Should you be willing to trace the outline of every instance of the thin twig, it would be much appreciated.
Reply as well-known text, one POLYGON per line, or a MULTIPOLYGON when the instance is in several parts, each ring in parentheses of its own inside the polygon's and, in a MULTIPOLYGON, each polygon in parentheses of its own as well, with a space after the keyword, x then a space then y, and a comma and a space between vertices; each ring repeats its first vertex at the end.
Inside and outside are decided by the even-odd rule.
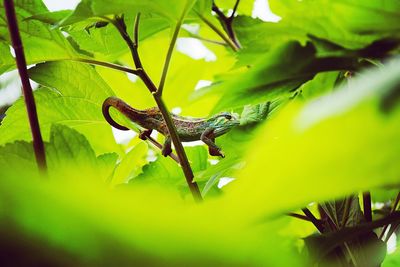
POLYGON ((371 195, 369 191, 363 193, 363 197, 364 215, 365 219, 367 222, 371 222, 372 220, 371 200, 371 195))
POLYGON ((236 0, 236 2, 233 9, 231 16, 227 19, 232 20, 233 20, 235 14, 237 10, 238 6, 240 2, 240 0, 236 0))
POLYGON ((212 8, 212 10, 216 13, 229 37, 238 49, 242 48, 241 47, 238 40, 237 41, 236 35, 233 29, 233 20, 238 6, 241 0, 237 0, 233 9, 233 11, 230 17, 227 17, 218 7, 215 3, 215 1, 213 1, 212 8))
POLYGON ((8 27, 12 43, 13 48, 15 52, 16 62, 19 74, 21 80, 24 97, 29 120, 32 135, 33 139, 33 144, 35 155, 36 161, 40 171, 45 173, 47 169, 45 150, 40 128, 33 92, 30 84, 26 61, 23 46, 20 35, 18 27, 14 4, 13 0, 5 0, 3 1, 6 14, 8 27))
POLYGON ((74 61, 91 64, 92 65, 96 65, 105 67, 121 71, 139 76, 140 75, 140 71, 135 70, 119 65, 106 62, 94 60, 93 59, 77 58, 73 58, 70 60, 74 61))
POLYGON ((233 51, 237 52, 240 48, 228 37, 210 21, 205 17, 199 13, 197 13, 197 14, 202 21, 207 25, 218 35, 230 46, 233 51))
POLYGON ((157 94, 161 96, 162 94, 170 63, 172 56, 173 51, 176 43, 183 20, 183 15, 177 23, 174 30, 173 34, 167 53, 161 77, 160 82, 158 89, 156 93, 157 94))
POLYGON ((192 38, 193 38, 206 42, 213 44, 224 46, 228 46, 229 45, 225 42, 218 41, 205 38, 199 35, 194 34, 190 33, 189 32, 189 36, 192 38))
POLYGON ((344 211, 342 217, 341 228, 345 227, 346 224, 349 216, 350 211, 350 207, 352 203, 353 199, 353 197, 351 196, 349 196, 345 198, 344 203, 345 201, 344 211))
POLYGON ((303 212, 314 225, 318 230, 321 234, 322 233, 324 232, 324 228, 322 224, 321 225, 321 221, 316 218, 308 208, 303 208, 302 210, 303 212))
POLYGON ((306 221, 310 222, 311 221, 307 216, 291 212, 286 215, 293 217, 294 218, 295 218, 306 221))
MULTIPOLYGON (((400 201, 400 192, 399 192, 394 203, 393 204, 390 214, 392 214, 396 210, 398 205, 400 201)), ((379 239, 382 239, 386 231, 389 226, 390 225, 385 225, 382 231, 379 236, 379 239)))

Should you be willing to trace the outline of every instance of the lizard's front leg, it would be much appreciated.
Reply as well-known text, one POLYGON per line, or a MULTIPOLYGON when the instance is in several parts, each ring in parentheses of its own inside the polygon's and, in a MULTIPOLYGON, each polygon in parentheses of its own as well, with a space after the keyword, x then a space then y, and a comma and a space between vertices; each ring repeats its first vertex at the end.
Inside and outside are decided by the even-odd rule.
POLYGON ((219 147, 214 143, 215 141, 214 129, 212 128, 207 128, 201 135, 200 139, 208 146, 209 150, 209 154, 212 156, 221 156, 223 159, 225 156, 219 147))
POLYGON ((172 153, 171 142, 171 137, 167 135, 166 134, 165 139, 162 149, 162 151, 161 152, 164 157, 166 157, 172 153))
POLYGON ((149 138, 152 132, 152 129, 147 129, 145 130, 141 132, 140 131, 139 138, 142 140, 147 140, 148 136, 149 138))

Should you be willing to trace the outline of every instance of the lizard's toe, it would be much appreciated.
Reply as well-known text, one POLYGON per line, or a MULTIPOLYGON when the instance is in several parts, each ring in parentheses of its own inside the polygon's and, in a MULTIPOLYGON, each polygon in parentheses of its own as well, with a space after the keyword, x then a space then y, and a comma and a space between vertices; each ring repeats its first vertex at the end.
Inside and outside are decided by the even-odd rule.
POLYGON ((209 150, 209 154, 212 156, 219 156, 223 158, 225 157, 224 153, 220 150, 215 149, 211 148, 209 150))
POLYGON ((166 157, 172 153, 172 149, 170 148, 166 148, 164 147, 161 152, 164 157, 166 157))

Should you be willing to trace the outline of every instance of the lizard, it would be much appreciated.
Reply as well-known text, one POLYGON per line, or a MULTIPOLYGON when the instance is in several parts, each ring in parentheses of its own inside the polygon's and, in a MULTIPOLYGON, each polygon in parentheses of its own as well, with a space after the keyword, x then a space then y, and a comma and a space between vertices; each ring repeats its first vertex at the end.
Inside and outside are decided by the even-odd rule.
MULTIPOLYGON (((237 114, 226 112, 222 112, 208 118, 196 118, 180 116, 171 113, 172 119, 176 127, 178 135, 181 141, 186 142, 201 140, 207 145, 211 156, 218 156, 225 157, 221 149, 215 143, 215 138, 226 133, 236 126, 240 124, 237 114)), ((103 102, 102 109, 103 116, 110 125, 120 130, 129 130, 128 128, 115 122, 112 118, 109 112, 110 106, 116 109, 131 121, 145 129, 139 136, 140 139, 145 140, 148 138, 154 129, 165 136, 165 140, 161 151, 163 156, 167 156, 172 152, 171 143, 171 138, 168 129, 161 113, 158 107, 154 107, 142 110, 136 109, 130 106, 122 100, 116 97, 109 97, 103 102)))

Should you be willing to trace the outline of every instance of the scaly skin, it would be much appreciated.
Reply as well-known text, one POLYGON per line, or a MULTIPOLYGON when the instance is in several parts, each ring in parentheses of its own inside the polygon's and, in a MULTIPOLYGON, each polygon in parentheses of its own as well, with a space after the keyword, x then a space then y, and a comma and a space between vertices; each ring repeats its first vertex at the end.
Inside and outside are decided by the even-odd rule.
MULTIPOLYGON (((219 147, 215 143, 215 138, 224 134, 234 127, 239 125, 239 120, 233 113, 223 112, 215 115, 209 118, 197 118, 185 117, 172 114, 171 115, 181 141, 186 142, 201 140, 209 146, 209 154, 213 156, 219 156, 224 157, 224 155, 219 147)), ((133 122, 146 129, 140 136, 141 139, 145 140, 147 136, 150 136, 152 130, 156 130, 165 136, 165 141, 162 150, 162 154, 165 156, 169 155, 172 151, 171 146, 171 139, 168 130, 161 113, 157 107, 141 110, 134 109, 122 100, 115 97, 109 97, 104 102, 102 108, 103 115, 108 123, 114 127, 121 130, 129 130, 128 128, 117 123, 112 119, 109 113, 109 108, 112 106, 133 122)))

